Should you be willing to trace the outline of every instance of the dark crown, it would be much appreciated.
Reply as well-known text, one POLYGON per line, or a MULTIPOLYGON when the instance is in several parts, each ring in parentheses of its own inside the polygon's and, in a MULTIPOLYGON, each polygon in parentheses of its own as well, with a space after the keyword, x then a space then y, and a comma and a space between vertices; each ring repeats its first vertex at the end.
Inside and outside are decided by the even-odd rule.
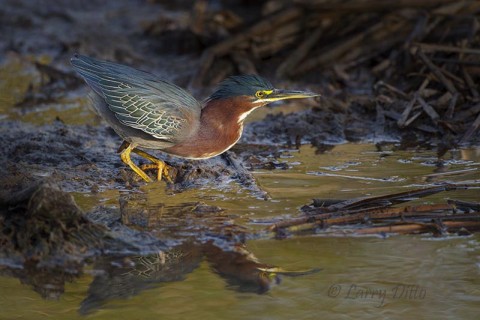
POLYGON ((208 98, 211 100, 227 98, 237 96, 254 96, 258 90, 273 90, 274 88, 272 84, 267 80, 259 76, 255 75, 241 75, 239 76, 231 76, 226 79, 220 83, 214 93, 208 98))

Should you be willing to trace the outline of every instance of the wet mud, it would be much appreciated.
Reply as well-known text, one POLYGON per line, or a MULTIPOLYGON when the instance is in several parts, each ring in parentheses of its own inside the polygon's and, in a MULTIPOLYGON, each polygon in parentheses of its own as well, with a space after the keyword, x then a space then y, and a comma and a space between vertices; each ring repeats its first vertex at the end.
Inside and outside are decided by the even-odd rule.
MULTIPOLYGON (((63 191, 90 192, 95 193, 106 189, 123 188, 134 188, 145 184, 128 167, 123 164, 117 151, 121 143, 121 139, 109 128, 105 126, 73 126, 57 121, 50 125, 36 126, 19 122, 2 121, 0 141, 5 147, 3 155, 0 161, 3 179, 10 181, 21 179, 31 180, 37 177, 43 177, 55 182, 63 191)), ((253 177, 240 157, 231 151, 215 158, 201 161, 190 161, 158 154, 174 168, 173 181, 168 187, 175 191, 211 183, 219 185, 226 184, 233 179, 260 195, 264 193, 255 184, 253 177)), ((140 165, 142 160, 135 159, 140 165)), ((251 157, 251 152, 244 157, 251 157)), ((149 172, 153 177, 156 172, 149 172)), ((264 167, 273 166, 267 163, 264 167)), ((260 156, 255 157, 259 162, 260 156)), ((276 148, 266 148, 272 150, 276 148)))

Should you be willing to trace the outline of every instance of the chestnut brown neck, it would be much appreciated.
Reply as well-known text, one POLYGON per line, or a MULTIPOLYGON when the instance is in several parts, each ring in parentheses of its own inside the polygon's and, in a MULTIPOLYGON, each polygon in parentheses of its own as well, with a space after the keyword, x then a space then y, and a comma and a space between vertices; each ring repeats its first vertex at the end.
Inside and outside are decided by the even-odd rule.
POLYGON ((172 147, 162 150, 168 153, 185 158, 198 159, 209 158, 218 155, 231 148, 238 140, 241 136, 243 129, 243 121, 248 114, 258 106, 251 103, 247 97, 242 96, 227 99, 209 100, 203 108, 201 114, 199 128, 183 141, 172 147))

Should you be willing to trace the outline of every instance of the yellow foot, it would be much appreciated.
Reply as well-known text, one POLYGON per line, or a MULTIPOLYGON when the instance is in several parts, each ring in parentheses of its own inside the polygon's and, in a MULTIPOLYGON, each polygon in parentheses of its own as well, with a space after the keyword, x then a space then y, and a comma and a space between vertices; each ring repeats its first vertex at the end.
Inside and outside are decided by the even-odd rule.
POLYGON ((152 179, 141 169, 136 165, 132 162, 130 155, 133 148, 130 144, 124 148, 121 154, 121 159, 125 164, 129 165, 131 169, 141 177, 144 181, 148 182, 152 182, 152 179))
POLYGON ((121 152, 121 158, 123 162, 130 166, 132 170, 138 174, 141 178, 147 182, 152 182, 152 179, 143 171, 148 170, 157 170, 157 178, 159 182, 163 176, 168 182, 173 183, 173 181, 169 173, 172 168, 163 161, 141 150, 137 149, 128 142, 124 141, 118 150, 118 152, 121 152), (146 159, 152 162, 152 164, 146 164, 139 167, 133 163, 130 157, 131 151, 146 159))
POLYGON ((161 181, 163 176, 168 182, 173 183, 173 181, 169 174, 169 171, 171 167, 169 166, 164 162, 160 160, 157 161, 159 162, 155 161, 155 163, 149 164, 145 164, 140 167, 143 171, 150 170, 158 170, 157 173, 157 181, 161 181))
POLYGON ((171 171, 171 167, 169 166, 163 161, 155 157, 144 151, 137 149, 133 149, 132 151, 140 156, 149 160, 150 161, 154 163, 150 164, 146 164, 142 166, 141 165, 142 170, 158 170, 157 173, 157 181, 161 181, 162 177, 166 177, 165 178, 168 182, 173 183, 173 181, 170 175, 169 176, 169 171, 171 171))

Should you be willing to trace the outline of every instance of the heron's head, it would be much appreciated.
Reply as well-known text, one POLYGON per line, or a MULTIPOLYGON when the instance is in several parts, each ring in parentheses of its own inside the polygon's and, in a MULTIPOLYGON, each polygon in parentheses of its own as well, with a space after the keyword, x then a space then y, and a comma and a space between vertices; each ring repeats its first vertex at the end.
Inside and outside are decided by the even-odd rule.
POLYGON ((304 91, 288 90, 276 89, 268 80, 256 75, 241 75, 239 76, 232 76, 221 82, 216 90, 209 98, 209 101, 221 99, 232 99, 241 97, 250 102, 253 108, 259 107, 268 104, 272 102, 289 99, 306 98, 318 96, 320 94, 304 91))

